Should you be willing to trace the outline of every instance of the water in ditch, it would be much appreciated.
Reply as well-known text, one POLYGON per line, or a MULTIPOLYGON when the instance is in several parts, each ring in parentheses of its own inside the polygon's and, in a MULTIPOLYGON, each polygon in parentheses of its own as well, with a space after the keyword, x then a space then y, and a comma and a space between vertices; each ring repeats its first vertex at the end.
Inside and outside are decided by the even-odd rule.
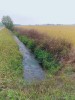
POLYGON ((28 82, 40 81, 45 79, 45 73, 41 67, 38 62, 35 58, 34 56, 26 46, 15 36, 14 37, 14 38, 16 41, 19 47, 19 49, 23 57, 23 61, 24 71, 24 79, 28 82))

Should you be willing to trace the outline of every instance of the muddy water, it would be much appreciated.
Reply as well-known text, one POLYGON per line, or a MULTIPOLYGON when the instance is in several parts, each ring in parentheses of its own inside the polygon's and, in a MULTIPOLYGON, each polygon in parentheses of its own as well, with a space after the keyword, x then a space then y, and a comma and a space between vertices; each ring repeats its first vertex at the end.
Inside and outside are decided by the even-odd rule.
POLYGON ((31 50, 27 49, 27 48, 15 35, 14 37, 19 47, 19 49, 22 55, 23 55, 23 59, 24 73, 24 77, 26 81, 30 82, 44 80, 45 78, 45 73, 42 69, 38 62, 30 51, 31 50))

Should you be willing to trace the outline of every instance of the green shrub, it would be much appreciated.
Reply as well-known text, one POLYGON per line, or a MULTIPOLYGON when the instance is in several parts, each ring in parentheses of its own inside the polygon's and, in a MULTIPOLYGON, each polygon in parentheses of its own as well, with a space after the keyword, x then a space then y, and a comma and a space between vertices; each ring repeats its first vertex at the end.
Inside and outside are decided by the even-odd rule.
POLYGON ((35 45, 36 47, 34 40, 30 39, 26 36, 19 36, 19 39, 30 49, 32 50, 30 51, 34 51, 35 45))
POLYGON ((56 68, 60 66, 58 62, 56 60, 50 61, 45 60, 44 59, 43 64, 44 69, 46 69, 50 71, 51 73, 55 70, 58 69, 56 68))
POLYGON ((13 33, 18 37, 19 37, 19 33, 13 30, 13 33))
POLYGON ((43 60, 47 60, 48 58, 48 53, 46 51, 39 49, 41 48, 36 48, 34 52, 35 56, 39 61, 41 63, 43 63, 43 60))
POLYGON ((19 38, 26 46, 28 42, 29 41, 28 37, 24 36, 19 36, 19 38))
POLYGON ((46 51, 39 49, 41 48, 36 48, 34 53, 36 58, 40 61, 38 62, 41 63, 43 68, 50 71, 52 73, 56 72, 54 71, 58 69, 59 66, 60 68, 60 66, 58 62, 54 57, 54 56, 46 51))
POLYGON ((29 40, 27 44, 27 46, 30 50, 31 48, 31 51, 35 51, 34 50, 36 46, 34 40, 30 39, 29 40))

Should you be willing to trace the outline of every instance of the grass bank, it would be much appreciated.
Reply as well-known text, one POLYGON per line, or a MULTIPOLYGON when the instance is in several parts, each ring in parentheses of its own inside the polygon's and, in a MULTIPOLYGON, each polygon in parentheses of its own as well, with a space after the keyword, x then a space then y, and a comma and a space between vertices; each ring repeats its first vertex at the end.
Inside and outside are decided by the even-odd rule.
POLYGON ((23 70, 22 61, 22 57, 19 51, 18 47, 11 34, 7 29, 4 29, 0 31, 0 100, 16 100, 17 97, 18 99, 19 94, 18 96, 18 91, 19 93, 21 88, 20 87, 23 80, 23 70))

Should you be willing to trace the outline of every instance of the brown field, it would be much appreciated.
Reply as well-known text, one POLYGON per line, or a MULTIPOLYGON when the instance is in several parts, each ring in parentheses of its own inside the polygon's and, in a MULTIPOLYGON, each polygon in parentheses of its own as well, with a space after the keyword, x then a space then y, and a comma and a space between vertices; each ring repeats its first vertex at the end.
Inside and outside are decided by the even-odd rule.
POLYGON ((42 33, 48 34, 50 36, 57 38, 62 38, 63 40, 63 38, 72 43, 75 45, 75 26, 17 26, 24 29, 34 29, 42 33))

